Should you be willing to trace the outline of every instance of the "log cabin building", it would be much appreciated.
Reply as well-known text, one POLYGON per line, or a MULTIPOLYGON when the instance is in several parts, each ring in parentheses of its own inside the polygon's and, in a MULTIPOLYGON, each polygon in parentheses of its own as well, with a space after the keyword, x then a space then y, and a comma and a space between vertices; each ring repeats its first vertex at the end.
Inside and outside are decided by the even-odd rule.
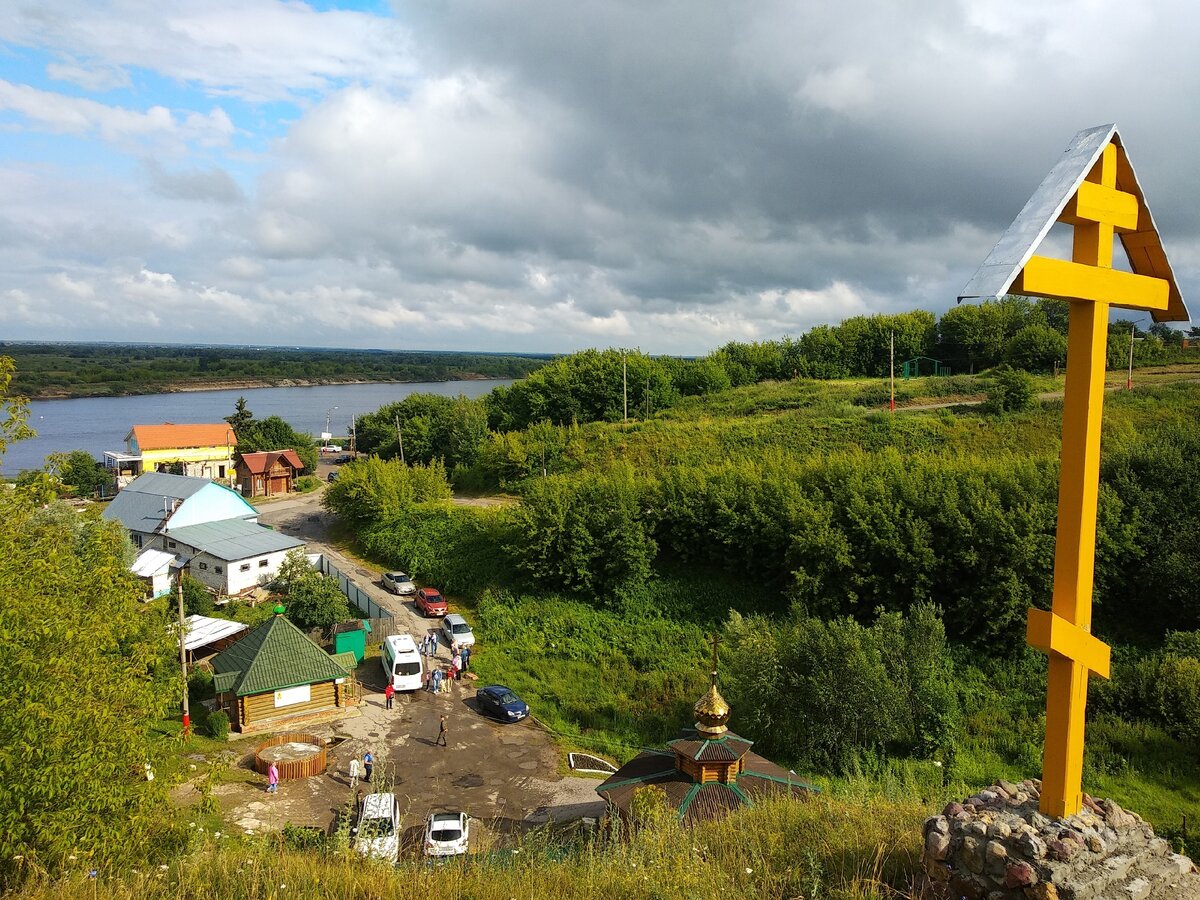
POLYGON ((292 492, 296 478, 304 468, 304 464, 293 449, 244 453, 239 456, 235 465, 236 481, 244 497, 275 496, 292 492))
POLYGON ((227 712, 233 730, 243 733, 281 728, 290 719, 325 712, 336 712, 348 706, 353 694, 353 674, 356 663, 352 651, 332 656, 320 648, 283 615, 283 607, 276 607, 274 615, 211 659, 217 707, 227 712))

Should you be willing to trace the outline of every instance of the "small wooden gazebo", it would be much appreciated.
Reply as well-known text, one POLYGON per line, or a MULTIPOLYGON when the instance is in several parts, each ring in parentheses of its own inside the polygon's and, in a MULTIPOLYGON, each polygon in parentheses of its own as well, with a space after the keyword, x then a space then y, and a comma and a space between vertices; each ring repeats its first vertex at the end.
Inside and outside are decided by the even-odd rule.
POLYGON ((261 624, 212 659, 217 705, 228 713, 233 730, 243 732, 282 727, 285 720, 346 707, 352 695, 352 674, 356 663, 352 652, 329 656, 284 616, 281 605, 274 616, 261 624))

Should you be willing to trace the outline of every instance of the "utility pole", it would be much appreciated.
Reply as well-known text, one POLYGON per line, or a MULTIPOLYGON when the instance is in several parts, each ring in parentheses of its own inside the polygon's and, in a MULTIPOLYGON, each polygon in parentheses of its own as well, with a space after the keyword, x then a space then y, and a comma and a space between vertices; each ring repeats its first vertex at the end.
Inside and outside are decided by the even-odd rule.
POLYGON ((894 329, 890 333, 889 349, 890 367, 890 398, 889 405, 890 411, 894 413, 895 409, 894 368, 894 329))
POLYGON ((1134 341, 1134 337, 1136 330, 1136 325, 1131 324, 1127 382, 1127 391, 1132 391, 1132 373, 1133 363, 1134 341))
POLYGON ((622 349, 623 381, 623 421, 627 423, 628 419, 628 401, 627 378, 627 372, 626 351, 622 349))
POLYGON ((405 463, 401 429, 400 424, 400 418, 398 414, 396 416, 396 426, 399 450, 400 458, 400 462, 405 463))
POLYGON ((352 416, 351 425, 351 439, 350 446, 351 454, 356 457, 356 416, 352 416))
POLYGON ((184 573, 181 566, 177 580, 178 612, 180 629, 179 638, 181 671, 182 679, 182 717, 183 737, 188 737, 190 729, 190 716, 188 692, 187 667, 185 643, 186 633, 186 624, 184 614, 183 584, 182 580, 184 573))

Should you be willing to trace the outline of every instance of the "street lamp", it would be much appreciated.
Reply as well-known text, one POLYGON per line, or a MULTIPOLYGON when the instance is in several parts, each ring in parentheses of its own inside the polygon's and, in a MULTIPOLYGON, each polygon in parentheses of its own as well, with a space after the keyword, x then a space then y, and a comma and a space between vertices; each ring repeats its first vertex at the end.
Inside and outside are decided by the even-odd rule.
POLYGON ((325 429, 322 435, 322 440, 327 448, 331 436, 330 429, 330 423, 332 412, 338 409, 338 405, 327 410, 326 414, 325 429))

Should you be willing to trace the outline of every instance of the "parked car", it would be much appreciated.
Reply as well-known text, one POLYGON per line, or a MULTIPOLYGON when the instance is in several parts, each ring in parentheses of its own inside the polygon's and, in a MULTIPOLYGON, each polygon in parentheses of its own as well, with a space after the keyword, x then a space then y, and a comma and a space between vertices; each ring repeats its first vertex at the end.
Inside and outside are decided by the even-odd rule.
POLYGON ((382 575, 381 582, 382 586, 387 590, 398 595, 408 595, 414 593, 417 589, 415 585, 407 574, 401 571, 395 571, 393 572, 386 572, 382 575))
POLYGON ((340 453, 343 449, 341 445, 333 444, 320 446, 319 451, 322 453, 340 453))
POLYGON ((493 685, 478 689, 476 699, 482 712, 489 714, 504 722, 516 722, 528 716, 529 710, 527 703, 519 698, 512 690, 503 685, 493 685))
POLYGON ((364 797, 358 823, 352 830, 353 846, 360 857, 381 860, 395 864, 398 858, 399 843, 400 809, 394 793, 374 793, 364 797))
POLYGON ((343 464, 348 463, 353 461, 354 457, 351 455, 344 455, 335 459, 335 463, 339 464, 343 464))
POLYGON ((332 471, 328 473, 327 480, 330 484, 331 483, 335 482, 338 478, 339 473, 336 471, 332 471))
POLYGON ((443 620, 441 626, 441 631, 446 644, 458 643, 458 647, 473 646, 475 641, 472 629, 463 617, 457 614, 447 614, 443 620))
POLYGON ((425 856, 440 857, 461 855, 468 852, 469 830, 469 819, 465 813, 442 812, 430 814, 425 830, 424 847, 425 856))
POLYGON ((422 588, 416 592, 415 605, 426 617, 445 615, 448 607, 444 598, 436 588, 422 588))

